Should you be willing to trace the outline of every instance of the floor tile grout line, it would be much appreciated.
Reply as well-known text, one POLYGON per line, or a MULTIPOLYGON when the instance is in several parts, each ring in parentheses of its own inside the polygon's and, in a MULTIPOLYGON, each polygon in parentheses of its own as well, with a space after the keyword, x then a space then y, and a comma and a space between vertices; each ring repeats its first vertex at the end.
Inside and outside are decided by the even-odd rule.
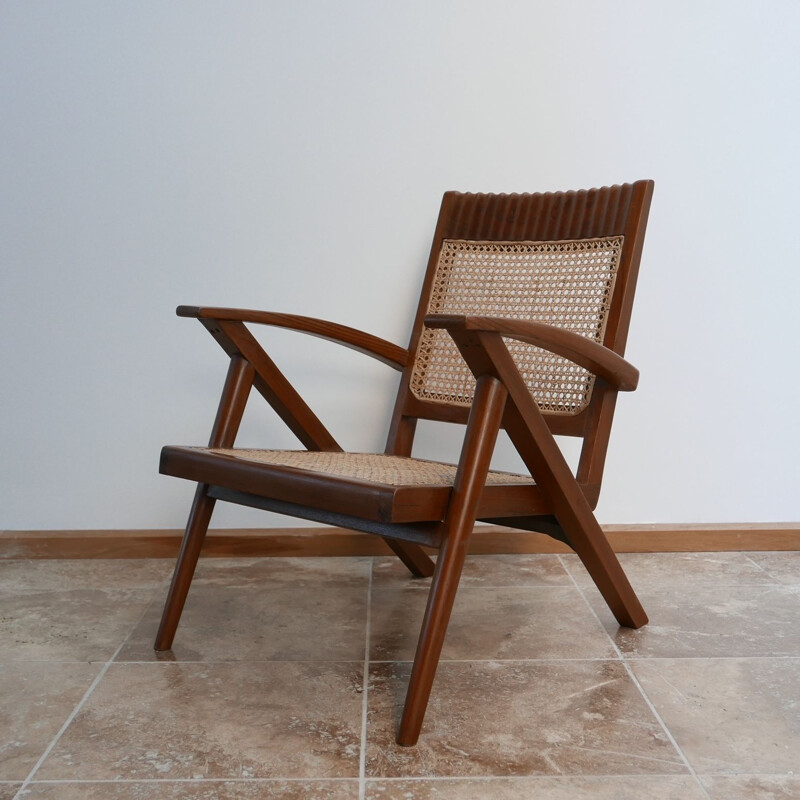
MULTIPOLYGON (((757 563, 751 555, 752 551, 736 551, 736 554, 742 556, 770 579, 771 583, 759 582, 738 581, 731 583, 721 583, 711 580, 700 580, 696 578, 691 580, 671 581, 667 583, 668 588, 684 585, 713 587, 714 588, 755 588, 773 586, 788 586, 795 585, 785 583, 777 578, 765 567, 757 563)), ((569 568, 563 560, 565 558, 576 558, 576 556, 568 554, 559 554, 558 557, 567 574, 574 580, 574 576, 569 572, 569 568)), ((652 553, 646 554, 642 553, 637 555, 671 555, 668 553, 652 553)), ((754 551, 758 552, 775 552, 773 551, 754 551)), ((702 554, 709 555, 704 550, 702 554)), ((591 588, 590 584, 587 588, 591 588)))
POLYGON ((53 750, 60 739, 74 720, 87 701, 135 630, 145 617, 152 603, 147 603, 144 610, 131 627, 109 659, 103 666, 86 691, 40 757, 14 796, 14 800, 23 797, 22 793, 32 781, 36 773, 53 750))
MULTIPOLYGON (((688 580, 674 581, 664 580, 659 586, 657 590, 671 591, 686 588, 727 589, 768 589, 783 588, 793 586, 798 584, 782 583, 767 573, 771 581, 735 582, 730 583, 695 580, 688 580)), ((594 588, 594 584, 587 583, 583 588, 589 589, 594 588)))
POLYGON ((647 705, 660 724, 687 767, 691 775, 706 798, 710 800, 710 795, 686 756, 647 694, 630 666, 623 656, 622 663, 627 673, 641 695, 647 705))
MULTIPOLYGON (((176 658, 174 659, 135 660, 121 660, 114 662, 118 664, 162 666, 179 665, 224 665, 233 666, 245 664, 332 664, 336 663, 347 664, 363 664, 363 658, 355 659, 330 658, 324 659, 301 658, 297 659, 252 659, 248 658, 236 659, 216 659, 194 660, 176 658)), ((86 663, 84 662, 62 662, 66 663, 86 663)), ((30 662, 14 662, 18 663, 32 663, 30 662)))
MULTIPOLYGON (((273 776, 258 778, 240 778, 230 777, 208 778, 135 778, 93 779, 46 779, 31 782, 40 786, 112 784, 117 785, 155 784, 159 786, 171 784, 194 784, 204 786, 226 783, 246 784, 303 783, 354 783, 359 780, 354 777, 273 776)), ((670 772, 656 773, 607 774, 587 773, 516 775, 476 775, 472 774, 452 775, 380 776, 366 778, 368 783, 441 782, 473 781, 478 782, 528 782, 560 780, 571 781, 588 779, 609 780, 623 780, 627 778, 647 778, 662 777, 671 778, 692 777, 678 773, 670 772)), ((702 772, 703 777, 719 777, 734 778, 745 777, 798 778, 786 773, 742 773, 702 772)), ((0 785, 16 785, 20 781, 0 781, 0 785)))
MULTIPOLYGON (((84 694, 38 760, 22 784, 16 797, 22 797, 19 793, 23 791, 32 780, 35 774, 52 751, 66 730, 76 717, 94 690, 113 662, 113 658, 105 663, 84 694)), ((120 651, 124 643, 121 643, 114 655, 120 651)))
MULTIPOLYGON (((527 663, 544 664, 555 662, 583 662, 588 663, 626 660, 641 661, 659 661, 666 660, 699 661, 710 660, 721 661, 774 660, 800 660, 800 655, 752 656, 713 656, 624 656, 614 655, 612 656, 584 657, 585 658, 556 656, 548 658, 467 658, 457 659, 443 658, 439 660, 440 665, 474 663, 526 664, 527 663)), ((413 659, 374 659, 370 660, 370 664, 413 664, 413 659)), ((237 662, 173 662, 178 663, 239 663, 237 662)), ((277 663, 328 663, 313 661, 311 662, 274 662, 277 663)), ((342 662, 337 659, 336 663, 362 663, 360 662, 342 662)), ((155 663, 153 662, 129 662, 133 663, 155 663)), ((272 663, 270 662, 247 662, 251 663, 272 663)))
MULTIPOLYGON (((277 776, 266 778, 162 778, 76 779, 49 779, 32 782, 40 786, 76 785, 121 785, 154 784, 159 786, 171 784, 195 784, 203 786, 226 783, 247 784, 308 783, 355 783, 359 779, 351 777, 330 777, 277 776)), ((672 772, 656 773, 605 774, 587 773, 516 775, 497 775, 397 776, 369 777, 366 782, 375 783, 437 782, 443 783, 464 781, 477 782, 518 782, 575 781, 588 779, 609 780, 623 780, 627 778, 651 779, 656 777, 679 778, 688 776, 672 772)), ((704 773, 703 777, 720 777, 733 778, 746 777, 797 778, 785 773, 704 773)), ((17 781, 0 781, 0 786, 19 783, 17 781)))
POLYGON ((359 758, 359 800, 364 800, 366 793, 366 758, 367 736, 368 700, 369 668, 370 656, 371 610, 373 578, 373 568, 374 560, 370 558, 369 565, 365 630, 365 651, 363 665, 361 736, 361 744, 359 758))
MULTIPOLYGON (((569 591, 572 587, 572 583, 512 584, 475 584, 464 582, 459 584, 459 592, 466 591, 489 590, 495 591, 500 590, 520 590, 529 591, 561 589, 569 591)), ((379 592, 391 592, 403 591, 428 594, 430 590, 430 582, 426 581, 417 586, 409 586, 408 584, 390 583, 377 584, 374 589, 379 592)))
MULTIPOLYGON (((685 778, 690 776, 680 773, 671 772, 607 774, 581 773, 565 773, 521 775, 477 775, 473 774, 451 775, 390 776, 369 778, 370 782, 400 783, 409 782, 457 782, 462 781, 479 783, 484 782, 520 782, 581 781, 586 779, 609 780, 623 780, 631 778, 651 779, 656 778, 685 778)), ((722 773, 716 777, 738 777, 739 773, 722 773)), ((783 774, 764 773, 776 777, 784 777, 783 774)), ((759 772, 753 775, 760 776, 759 772)))
MULTIPOLYGON (((667 590, 678 589, 685 587, 716 588, 730 589, 743 588, 749 589, 788 587, 799 585, 795 583, 786 583, 778 580, 765 569, 760 567, 770 580, 722 583, 710 581, 696 580, 665 581, 660 585, 667 590)), ((459 586, 459 593, 484 590, 515 590, 532 592, 542 590, 571 589, 573 585, 572 581, 568 584, 509 585, 505 584, 493 585, 480 585, 464 583, 459 586)), ((402 588, 396 584, 385 584, 375 586, 376 591, 383 592, 397 591, 426 592, 426 588, 402 588)), ((592 588, 594 584, 588 584, 583 588, 592 588)))
POLYGON ((119 647, 112 657, 110 663, 127 663, 123 661, 116 662, 116 658, 125 646, 131 639, 138 628, 147 617, 151 608, 155 605, 160 605, 162 595, 160 596, 155 593, 152 598, 137 621, 131 628, 119 647))
MULTIPOLYGON (((234 777, 206 778, 126 778, 100 779, 49 779, 35 780, 30 783, 37 785, 66 785, 77 784, 81 785, 106 784, 120 785, 153 784, 159 785, 176 784, 195 784, 203 786, 224 783, 256 784, 265 783, 299 782, 308 783, 318 782, 347 783, 355 783, 359 780, 354 777, 318 777, 296 776, 275 776, 266 778, 238 778, 234 777)), ((18 783, 18 781, 0 781, 0 787, 4 783, 18 783)))
MULTIPOLYGON (((706 800, 711 800, 708 792, 680 746, 652 702, 630 666, 627 662, 624 655, 608 631, 605 631, 612 646, 616 652, 623 667, 644 701, 650 710, 696 783, 706 800)), ((604 630, 606 629, 595 610, 573 576, 571 576, 575 586, 582 598, 604 630)), ((566 565, 561 564, 566 570, 566 565)))
POLYGON ((592 659, 595 660, 623 660, 621 652, 603 623, 586 597, 581 587, 567 565, 565 564, 561 555, 557 555, 559 562, 571 581, 572 587, 577 590, 579 594, 589 609, 591 615, 599 625, 601 630, 608 640, 615 654, 615 659, 592 659))
MULTIPOLYGON (((582 658, 556 657, 548 658, 502 658, 498 657, 484 658, 463 658, 459 659, 441 658, 438 662, 440 666, 446 666, 450 664, 495 664, 523 664, 527 663, 538 664, 545 664, 555 662, 606 662, 620 660, 614 656, 598 656, 600 657, 582 658)), ((389 659, 383 660, 377 659, 371 660, 370 664, 414 664, 413 659, 407 658, 403 659, 389 659)))
POLYGON ((740 778, 762 778, 766 777, 775 778, 781 778, 793 780, 800 780, 800 774, 788 772, 755 772, 751 771, 739 772, 729 772, 709 770, 700 773, 705 777, 740 778))
MULTIPOLYGON (((230 660, 190 660, 186 659, 141 661, 142 660, 115 660, 114 664, 123 665, 139 666, 222 665, 234 666, 244 664, 364 664, 363 659, 337 659, 252 659, 230 660)), ((466 663, 507 663, 598 662, 619 660, 617 655, 590 657, 566 657, 562 656, 527 658, 442 658, 439 663, 443 665, 466 663)), ((643 655, 625 656, 627 661, 659 661, 663 660, 702 661, 708 660, 721 661, 800 660, 800 654, 795 655, 711 655, 703 656, 689 655, 681 656, 643 655)), ((37 664, 61 664, 65 665, 88 664, 105 664, 105 661, 89 660, 16 660, 0 658, 0 664, 10 665, 37 664)), ((414 659, 371 659, 369 664, 412 664, 414 659)))

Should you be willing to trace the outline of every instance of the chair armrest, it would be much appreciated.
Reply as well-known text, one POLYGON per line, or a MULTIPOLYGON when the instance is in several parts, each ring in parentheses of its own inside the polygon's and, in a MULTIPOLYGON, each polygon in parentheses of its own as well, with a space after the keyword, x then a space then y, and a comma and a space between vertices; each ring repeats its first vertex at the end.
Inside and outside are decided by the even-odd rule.
POLYGON ((566 358, 593 373, 621 391, 633 391, 638 385, 639 371, 621 356, 608 348, 571 331, 533 321, 477 316, 434 314, 426 317, 424 322, 427 327, 445 329, 449 331, 473 331, 497 333, 504 337, 526 342, 566 358))
POLYGON ((222 320, 255 323, 290 329, 341 344, 349 348, 370 356, 396 369, 402 369, 407 365, 409 354, 407 350, 383 339, 350 327, 314 318, 290 314, 241 309, 186 306, 178 306, 176 312, 179 317, 192 317, 202 320, 222 320))

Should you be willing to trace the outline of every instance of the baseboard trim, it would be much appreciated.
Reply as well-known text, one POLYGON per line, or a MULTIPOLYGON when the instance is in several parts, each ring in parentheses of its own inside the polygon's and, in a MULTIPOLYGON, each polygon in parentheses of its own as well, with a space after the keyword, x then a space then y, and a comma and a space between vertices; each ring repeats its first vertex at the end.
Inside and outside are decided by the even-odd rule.
MULTIPOLYGON (((615 552, 701 552, 779 550, 800 550, 800 523, 744 523, 740 524, 686 524, 608 525, 602 526, 615 552)), ((49 559, 116 558, 176 558, 183 531, 168 528, 164 530, 84 530, 0 531, 0 559, 36 558, 49 559)), ((205 557, 334 556, 366 556, 391 554, 388 548, 379 537, 350 530, 329 528, 213 529, 209 531, 203 551, 205 557)), ((546 553, 569 553, 569 548, 545 535, 492 526, 477 526, 471 540, 470 552, 475 554, 546 553)))

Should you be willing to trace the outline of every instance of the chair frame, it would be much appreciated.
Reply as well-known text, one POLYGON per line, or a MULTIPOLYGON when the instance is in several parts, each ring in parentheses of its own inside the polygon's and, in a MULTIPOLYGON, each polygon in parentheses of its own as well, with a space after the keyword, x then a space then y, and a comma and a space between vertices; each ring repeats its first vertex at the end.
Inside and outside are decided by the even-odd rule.
POLYGON ((651 180, 593 190, 522 195, 487 195, 447 192, 443 199, 420 302, 408 350, 350 327, 308 317, 250 310, 179 306, 178 316, 198 318, 231 359, 208 448, 232 448, 251 388, 256 388, 308 450, 339 451, 343 450, 246 327, 246 323, 281 327, 337 342, 403 371, 385 451, 389 455, 411 456, 416 424, 420 418, 466 424, 466 430, 453 488, 391 487, 367 481, 329 480, 293 468, 257 465, 191 448, 166 447, 162 452, 161 472, 194 480, 198 484, 154 649, 170 650, 216 500, 222 500, 380 534, 414 576, 433 576, 397 738, 400 745, 414 745, 418 739, 475 521, 484 521, 547 534, 568 544, 578 554, 621 626, 639 628, 648 619, 592 512, 598 500, 617 392, 635 390, 639 372, 623 358, 653 185, 651 180), (560 328, 534 322, 478 316, 428 314, 428 304, 442 243, 446 238, 485 241, 541 241, 597 238, 624 235, 617 277, 602 344, 560 328), (573 417, 543 412, 532 397, 503 339, 524 341, 570 359, 597 376, 589 405, 573 417), (447 329, 477 381, 471 407, 423 401, 411 394, 409 381, 424 326, 447 329), (535 481, 535 485, 493 487, 485 484, 499 429, 505 429, 535 481), (584 440, 577 470, 573 475, 553 435, 578 436, 584 440), (422 545, 439 550, 435 567, 422 545))

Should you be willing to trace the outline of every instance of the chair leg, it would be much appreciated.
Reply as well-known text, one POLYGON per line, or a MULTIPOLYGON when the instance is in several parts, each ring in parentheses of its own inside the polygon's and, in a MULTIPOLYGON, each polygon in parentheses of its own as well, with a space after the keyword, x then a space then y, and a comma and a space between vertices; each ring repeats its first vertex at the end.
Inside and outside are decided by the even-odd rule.
POLYGON ((206 484, 198 484, 193 504, 190 513, 180 551, 154 646, 157 651, 169 650, 172 645, 188 593, 216 501, 208 496, 206 484))
POLYGON ((437 560, 408 687, 404 709, 397 737, 397 743, 403 746, 413 746, 418 739, 452 610, 475 519, 475 513, 484 485, 502 416, 507 394, 502 384, 491 375, 482 375, 477 382, 458 470, 445 523, 445 534, 437 560))
POLYGON ((647 624, 648 618, 620 563, 587 503, 579 501, 573 504, 561 522, 569 544, 580 558, 618 622, 622 626, 637 629, 647 624))
POLYGON ((385 537, 383 537, 386 543, 415 577, 430 577, 434 572, 434 563, 424 550, 418 545, 408 542, 403 542, 385 537))
POLYGON ((569 544, 580 557, 619 623, 625 627, 638 628, 646 624, 648 619, 621 566, 597 521, 590 505, 564 457, 540 411, 518 373, 504 344, 498 337, 483 342, 501 373, 511 398, 504 421, 508 434, 531 473, 552 503, 554 515, 565 534, 569 544))
MULTIPOLYGON (((196 491, 163 613, 161 622, 153 648, 158 651, 167 650, 171 648, 216 501, 208 495, 208 485, 199 482, 196 491)), ((238 430, 253 381, 254 370, 247 360, 240 355, 232 355, 209 442, 209 447, 232 447, 238 430)))
POLYGON ((449 546, 452 540, 448 539, 438 556, 419 638, 402 717, 397 737, 397 743, 403 746, 414 746, 418 740, 445 637, 467 551, 466 540, 459 546, 449 546))

